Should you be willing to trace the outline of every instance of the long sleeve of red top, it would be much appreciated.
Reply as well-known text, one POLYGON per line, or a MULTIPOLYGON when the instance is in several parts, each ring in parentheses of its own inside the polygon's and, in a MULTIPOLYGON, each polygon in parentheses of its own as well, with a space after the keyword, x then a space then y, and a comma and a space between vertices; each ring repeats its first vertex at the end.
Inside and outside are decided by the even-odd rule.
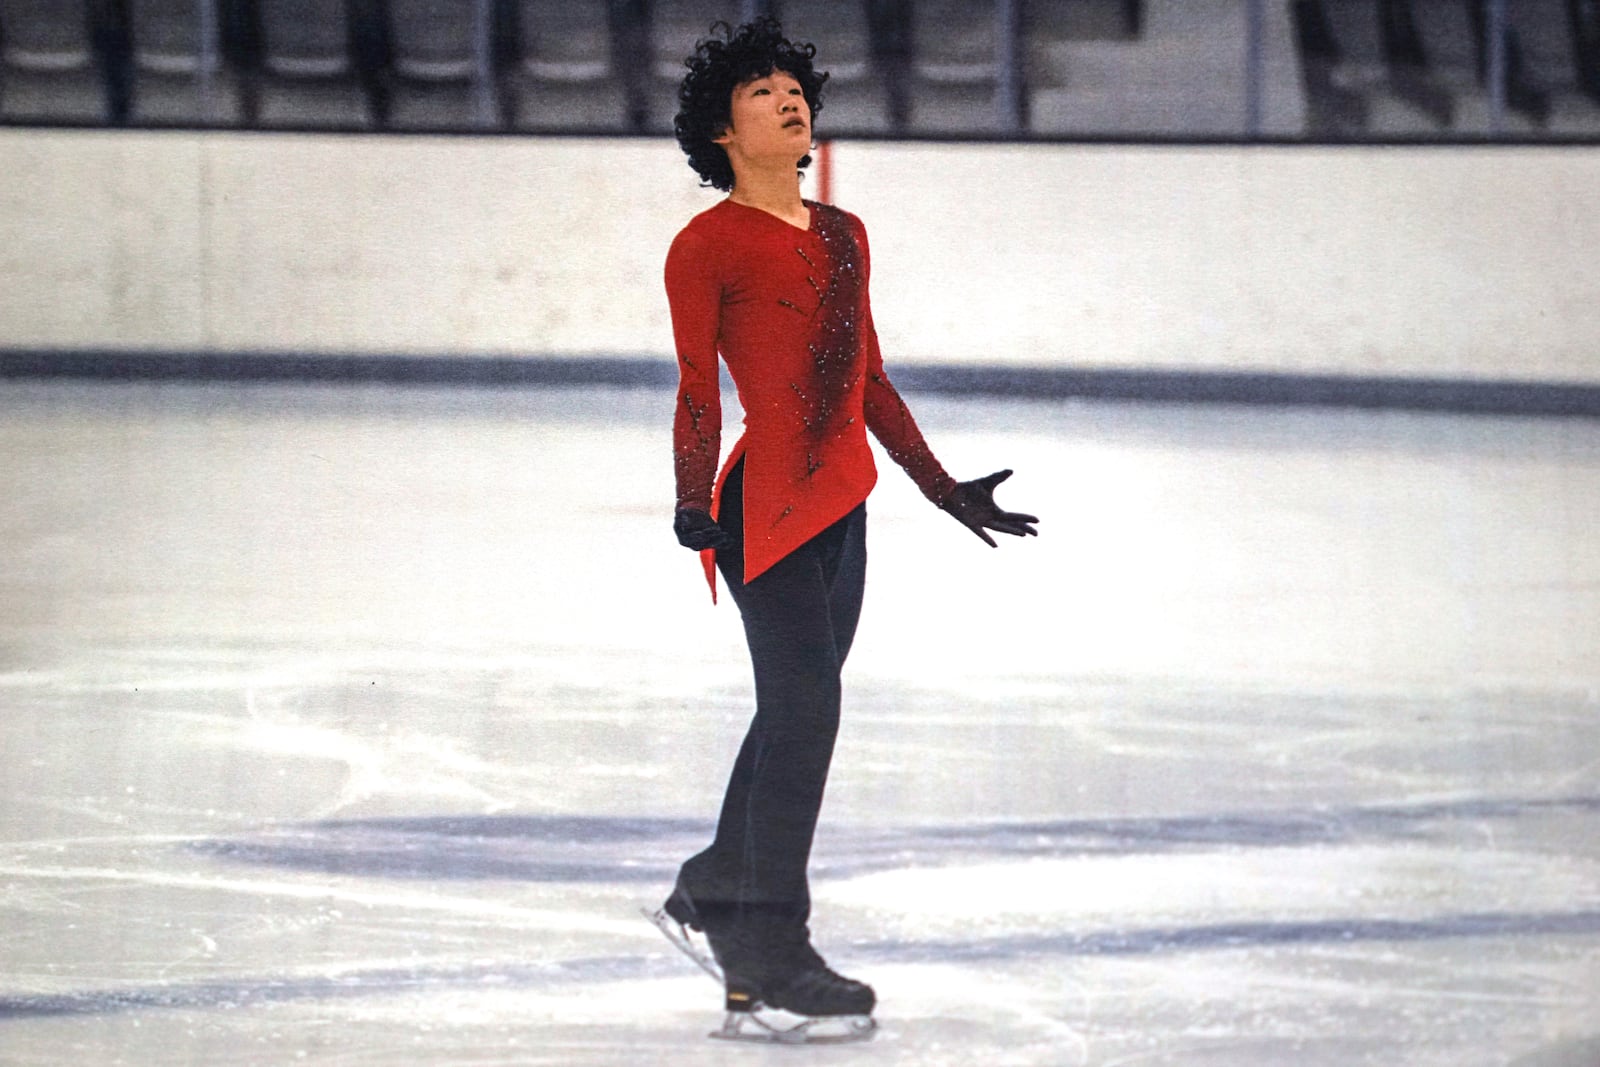
POLYGON ((672 244, 666 270, 679 377, 673 426, 673 439, 678 507, 713 511, 713 485, 719 456, 722 420, 718 359, 718 335, 722 288, 715 269, 716 259, 705 236, 685 229, 672 244))

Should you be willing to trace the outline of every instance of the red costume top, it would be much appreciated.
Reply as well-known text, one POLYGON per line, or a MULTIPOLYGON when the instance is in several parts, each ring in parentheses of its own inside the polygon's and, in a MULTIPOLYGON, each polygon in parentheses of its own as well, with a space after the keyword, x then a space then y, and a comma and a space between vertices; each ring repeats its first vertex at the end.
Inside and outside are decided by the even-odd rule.
MULTIPOLYGON (((957 485, 932 455, 905 404, 885 374, 871 315, 868 287, 870 259, 865 229, 857 216, 833 207, 807 201, 812 224, 804 231, 762 210, 726 200, 693 218, 674 240, 664 267, 680 374, 674 429, 677 506, 718 513, 722 483, 733 464, 744 457, 745 580, 751 580, 865 500, 877 473, 865 431, 869 429, 930 500, 941 504, 957 485), (717 476, 722 424, 717 359, 719 351, 729 370, 745 412, 745 430, 717 476)), ((701 553, 715 598, 714 556, 701 553)))

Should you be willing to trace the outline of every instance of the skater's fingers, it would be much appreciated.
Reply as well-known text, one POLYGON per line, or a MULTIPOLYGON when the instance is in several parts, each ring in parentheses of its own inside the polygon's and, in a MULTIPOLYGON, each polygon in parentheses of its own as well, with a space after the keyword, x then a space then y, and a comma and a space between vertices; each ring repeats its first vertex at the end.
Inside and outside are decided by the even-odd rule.
POLYGON ((1001 529, 1020 535, 1030 535, 1037 536, 1037 531, 1032 527, 1038 520, 1030 516, 1013 513, 1002 513, 990 527, 1001 529))
POLYGON ((1007 480, 1014 473, 1009 469, 993 472, 992 474, 976 480, 976 484, 980 485, 992 493, 995 487, 1007 480))

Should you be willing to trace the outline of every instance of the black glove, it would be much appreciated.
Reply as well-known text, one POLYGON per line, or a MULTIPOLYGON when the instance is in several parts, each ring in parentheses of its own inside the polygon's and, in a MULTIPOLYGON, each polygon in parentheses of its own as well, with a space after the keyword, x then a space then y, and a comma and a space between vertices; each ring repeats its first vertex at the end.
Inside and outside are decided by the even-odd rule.
POLYGON ((994 488, 1011 476, 1012 470, 1003 470, 979 479, 957 483, 955 490, 940 506, 992 547, 998 546, 985 530, 990 529, 1018 536, 1036 536, 1037 532, 1031 525, 1041 520, 1032 515, 1002 511, 994 502, 994 488))
POLYGON ((673 527, 679 543, 688 548, 698 551, 709 549, 725 549, 733 546, 734 538, 716 523, 708 513, 698 509, 680 508, 675 511, 673 527))

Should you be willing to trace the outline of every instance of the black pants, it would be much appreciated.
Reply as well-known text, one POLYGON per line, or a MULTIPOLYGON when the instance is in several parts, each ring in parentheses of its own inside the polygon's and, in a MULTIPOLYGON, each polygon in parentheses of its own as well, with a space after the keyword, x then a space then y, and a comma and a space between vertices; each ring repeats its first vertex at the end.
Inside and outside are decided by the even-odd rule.
POLYGON ((739 545, 718 552, 718 567, 741 614, 754 670, 756 710, 729 780, 713 845, 684 864, 680 878, 700 907, 733 917, 803 924, 809 916, 808 860, 839 724, 841 669, 854 637, 863 597, 866 557, 864 503, 751 581, 743 582, 742 462, 731 472, 724 486, 719 524, 741 541, 739 545))

